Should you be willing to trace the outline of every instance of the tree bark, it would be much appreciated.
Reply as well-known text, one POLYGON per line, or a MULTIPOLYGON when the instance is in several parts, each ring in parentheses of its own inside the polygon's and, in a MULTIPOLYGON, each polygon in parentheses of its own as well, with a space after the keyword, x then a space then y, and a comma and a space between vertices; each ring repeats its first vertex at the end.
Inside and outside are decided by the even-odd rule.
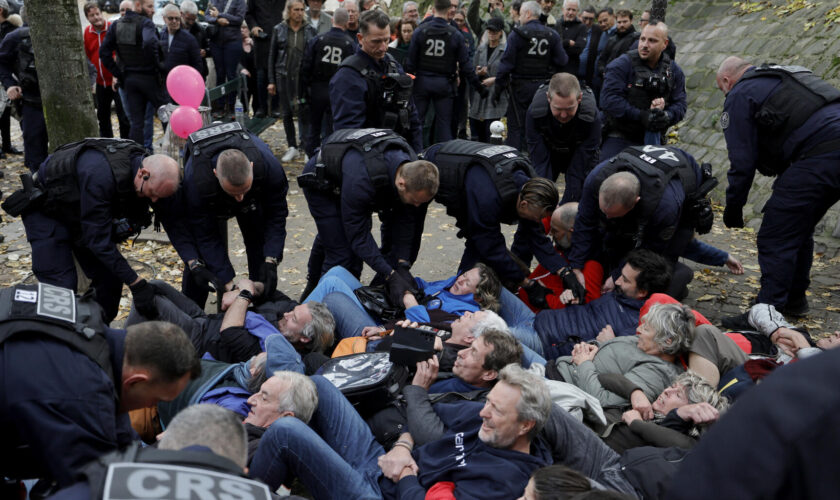
POLYGON ((658 21, 665 22, 665 18, 667 6, 667 0, 652 0, 651 12, 650 17, 651 21, 658 21))
POLYGON ((90 137, 98 136, 98 127, 88 71, 88 61, 84 51, 78 4, 76 0, 27 0, 25 7, 35 54, 39 85, 51 151, 64 144, 90 137))

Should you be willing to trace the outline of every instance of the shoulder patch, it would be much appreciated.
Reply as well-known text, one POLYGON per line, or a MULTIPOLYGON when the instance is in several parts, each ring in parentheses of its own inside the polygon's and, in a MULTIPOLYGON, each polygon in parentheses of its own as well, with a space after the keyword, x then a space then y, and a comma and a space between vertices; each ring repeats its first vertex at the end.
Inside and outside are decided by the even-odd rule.
POLYGON ((720 125, 723 130, 727 129, 730 123, 730 118, 728 114, 728 112, 724 111, 720 116, 720 125))

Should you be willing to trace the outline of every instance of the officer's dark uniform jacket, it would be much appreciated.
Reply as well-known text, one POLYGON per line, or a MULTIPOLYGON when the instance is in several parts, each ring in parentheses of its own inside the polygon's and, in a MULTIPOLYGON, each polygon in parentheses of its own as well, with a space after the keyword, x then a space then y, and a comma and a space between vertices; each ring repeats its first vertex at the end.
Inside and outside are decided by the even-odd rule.
POLYGON ((244 217, 261 228, 264 239, 263 256, 282 260, 286 233, 285 224, 288 211, 286 200, 288 184, 284 170, 267 145, 257 137, 243 130, 238 123, 233 122, 204 128, 190 135, 184 154, 184 180, 178 197, 167 203, 163 223, 174 246, 183 260, 203 259, 207 267, 221 282, 228 283, 236 275, 226 253, 225 244, 219 231, 218 220, 233 217, 244 217), (237 149, 244 153, 253 164, 253 179, 251 188, 240 203, 224 192, 213 171, 219 154, 226 149, 237 149))
POLYGON ((337 71, 341 62, 355 53, 357 46, 344 29, 333 27, 328 31, 318 35, 307 43, 301 68, 301 80, 302 86, 307 87, 312 84, 316 84, 326 86, 337 71))
POLYGON ((582 269, 587 260, 604 257, 610 267, 616 266, 626 253, 634 248, 645 248, 676 260, 685 248, 672 248, 671 240, 678 228, 691 223, 682 216, 687 195, 700 185, 702 178, 700 169, 692 157, 678 148, 655 146, 635 146, 626 149, 619 155, 598 165, 586 178, 575 224, 571 247, 567 256, 572 268, 582 269), (608 176, 620 171, 629 171, 638 177, 640 182, 640 200, 630 212, 621 218, 607 219, 599 207, 599 190, 602 183, 608 176), (669 182, 663 186, 662 168, 675 171, 669 182))
POLYGON ((116 77, 120 80, 124 79, 126 73, 157 74, 159 65, 158 36, 154 23, 146 17, 129 10, 123 17, 112 23, 100 47, 100 59, 104 66, 116 77), (119 66, 114 59, 114 50, 119 57, 120 63, 119 66))
POLYGON ((71 484, 74 470, 100 455, 127 445, 134 434, 127 414, 118 412, 120 385, 114 382, 122 380, 125 331, 109 329, 103 322, 101 308, 90 296, 76 297, 71 290, 44 284, 18 286, 0 290, 0 373, 5 385, 0 391, 0 423, 3 435, 0 441, 0 473, 10 477, 51 476, 64 486, 71 484), (68 386, 79 393, 62 393, 68 386))
POLYGON ((521 281, 526 276, 508 254, 500 223, 519 224, 512 247, 525 249, 536 256, 540 263, 553 272, 563 267, 562 262, 546 236, 541 224, 519 218, 516 208, 519 192, 524 184, 535 175, 527 160, 511 147, 502 145, 496 146, 464 140, 454 140, 430 146, 424 153, 423 158, 438 165, 440 175, 439 189, 435 200, 447 207, 447 213, 456 218, 456 225, 460 230, 457 236, 466 238, 468 246, 480 252, 479 259, 489 265, 505 280, 521 281))
POLYGON ((726 201, 727 206, 741 207, 746 203, 756 170, 766 175, 780 175, 792 163, 801 159, 840 149, 840 91, 815 76, 803 67, 772 67, 750 68, 727 94, 721 124, 726 139, 730 164, 726 201), (786 119, 776 121, 777 117, 786 119))
MULTIPOLYGON (((298 70, 298 68, 288 68, 288 41, 290 36, 298 36, 302 35, 304 38, 304 48, 318 34, 316 29, 310 23, 304 23, 300 28, 297 33, 290 33, 290 27, 286 21, 276 24, 272 32, 268 63, 268 75, 270 84, 285 85, 290 72, 298 70)), ((296 88, 294 95, 298 93, 296 88)))
POLYGON ((444 18, 432 17, 423 21, 418 27, 412 36, 406 63, 406 71, 421 77, 439 77, 446 80, 439 83, 454 85, 456 74, 460 70, 461 78, 477 88, 482 84, 475 73, 473 63, 469 55, 468 46, 463 35, 444 18))
POLYGON ((529 156, 537 175, 550 179, 555 180, 560 172, 566 172, 566 185, 563 197, 563 202, 578 201, 586 175, 596 165, 601 138, 601 123, 594 95, 587 87, 582 90, 581 99, 576 115, 568 123, 562 124, 552 115, 546 93, 547 87, 543 87, 536 92, 526 115, 525 126, 529 156))
POLYGON ((645 131, 640 122, 640 111, 649 110, 651 101, 662 96, 665 100, 665 111, 671 115, 670 125, 674 125, 683 119, 687 108, 685 85, 685 77, 680 67, 663 52, 655 68, 651 69, 638 55, 638 51, 634 50, 618 58, 607 66, 601 93, 600 105, 606 117, 604 125, 606 136, 614 134, 639 144, 643 143, 645 131))
POLYGON ((190 33, 183 29, 179 29, 174 35, 170 35, 167 29, 161 34, 160 43, 163 55, 162 68, 162 72, 165 76, 173 68, 179 65, 187 65, 192 67, 201 73, 203 68, 204 63, 200 55, 200 50, 198 42, 190 33), (169 37, 173 37, 170 44, 169 37))
POLYGON ((11 32, 3 39, 0 45, 0 82, 7 89, 13 86, 21 86, 23 102, 41 108, 41 98, 29 25, 24 26, 11 32))
POLYGON ((616 31, 615 35, 609 38, 604 48, 598 56, 597 69, 600 74, 603 75, 608 64, 617 58, 629 51, 634 44, 637 44, 641 34, 631 25, 629 30, 623 33, 616 31))
POLYGON ((308 162, 298 182, 306 192, 314 192, 328 196, 324 199, 310 200, 307 194, 309 203, 330 203, 339 212, 345 235, 353 253, 378 273, 388 275, 394 267, 384 258, 371 233, 371 214, 377 212, 388 232, 398 258, 411 262, 414 232, 418 224, 422 225, 425 215, 425 206, 418 208, 402 203, 395 186, 396 172, 401 164, 416 160, 416 156, 405 140, 389 129, 362 129, 358 130, 338 130, 325 139, 319 155, 308 162), (323 184, 320 188, 306 181, 307 177, 323 184))
POLYGON ((422 126, 411 97, 411 80, 391 55, 386 53, 382 61, 377 61, 360 49, 356 54, 344 60, 330 82, 331 106, 335 130, 362 128, 389 128, 403 136, 417 152, 422 148, 422 126), (382 79, 382 75, 392 75, 397 78, 382 79))
POLYGON ((563 48, 562 39, 555 30, 545 27, 538 20, 533 20, 522 26, 512 28, 497 74, 497 84, 506 86, 511 78, 515 80, 543 81, 548 80, 557 69, 563 67, 568 61, 568 56, 563 48))

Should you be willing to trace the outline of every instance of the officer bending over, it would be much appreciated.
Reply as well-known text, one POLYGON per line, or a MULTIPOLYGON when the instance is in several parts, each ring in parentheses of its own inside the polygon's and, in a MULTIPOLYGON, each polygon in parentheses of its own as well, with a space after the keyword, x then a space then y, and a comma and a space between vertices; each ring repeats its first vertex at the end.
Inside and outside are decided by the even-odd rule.
POLYGON ((118 139, 88 139, 62 146, 45 161, 24 187, 4 202, 3 207, 11 216, 21 215, 32 253, 32 270, 39 282, 75 289, 77 284, 76 259, 96 292, 96 299, 103 307, 106 319, 109 323, 117 314, 123 283, 129 285, 138 308, 148 311, 153 309, 153 291, 146 281, 138 276, 118 250, 117 245, 151 224, 150 204, 173 195, 177 190, 180 174, 177 162, 165 155, 148 156, 142 146, 131 141, 118 139))

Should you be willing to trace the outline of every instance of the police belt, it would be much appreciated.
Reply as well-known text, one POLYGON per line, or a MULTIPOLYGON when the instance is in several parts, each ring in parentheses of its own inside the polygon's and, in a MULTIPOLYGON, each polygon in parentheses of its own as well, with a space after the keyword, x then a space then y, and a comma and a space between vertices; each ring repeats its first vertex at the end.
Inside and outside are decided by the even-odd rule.
POLYGON ((840 151, 840 138, 836 138, 817 144, 808 150, 796 156, 794 161, 801 160, 820 155, 834 151, 840 151))

